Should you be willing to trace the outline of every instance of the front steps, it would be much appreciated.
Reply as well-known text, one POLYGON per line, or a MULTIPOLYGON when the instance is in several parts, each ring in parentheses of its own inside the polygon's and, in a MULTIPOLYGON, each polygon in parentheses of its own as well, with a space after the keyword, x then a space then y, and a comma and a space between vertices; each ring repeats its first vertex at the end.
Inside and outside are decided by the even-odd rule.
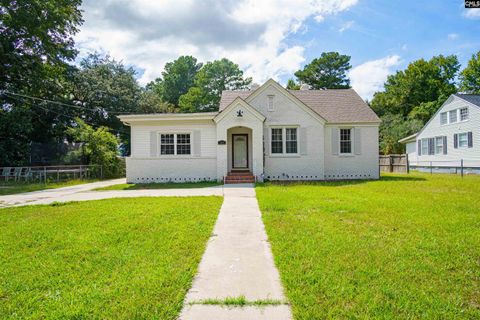
POLYGON ((249 183, 255 183, 255 178, 250 171, 231 171, 233 172, 229 172, 225 179, 225 184, 249 183))

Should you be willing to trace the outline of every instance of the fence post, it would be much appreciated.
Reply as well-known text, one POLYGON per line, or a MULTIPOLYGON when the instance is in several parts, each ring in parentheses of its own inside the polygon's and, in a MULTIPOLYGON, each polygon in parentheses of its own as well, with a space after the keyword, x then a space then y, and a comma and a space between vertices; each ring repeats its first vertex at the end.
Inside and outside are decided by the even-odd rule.
POLYGON ((103 167, 104 166, 100 165, 100 178, 103 179, 103 167))
POLYGON ((407 173, 408 175, 410 171, 410 167, 408 154, 407 152, 405 155, 406 163, 406 167, 407 173))
POLYGON ((47 184, 47 175, 46 166, 44 166, 44 184, 47 184))
POLYGON ((433 170, 432 161, 430 161, 430 173, 433 174, 433 170))
POLYGON ((462 158, 461 160, 461 175, 462 179, 464 175, 464 162, 462 158))

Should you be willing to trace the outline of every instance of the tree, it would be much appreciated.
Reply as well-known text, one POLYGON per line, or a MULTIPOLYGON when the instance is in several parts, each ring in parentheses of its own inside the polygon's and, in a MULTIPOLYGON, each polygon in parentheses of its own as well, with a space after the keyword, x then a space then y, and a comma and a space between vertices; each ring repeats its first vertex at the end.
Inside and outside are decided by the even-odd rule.
POLYGON ((351 69, 350 60, 350 56, 342 55, 337 52, 323 52, 320 57, 314 59, 301 70, 295 71, 295 75, 301 83, 309 84, 314 89, 320 89, 324 88, 331 89, 335 89, 350 88, 350 81, 347 76, 347 72, 351 69))
POLYGON ((98 165, 102 165, 104 176, 107 177, 115 177, 122 173, 121 163, 118 157, 118 152, 119 140, 111 133, 110 133, 108 128, 103 126, 96 129, 86 123, 77 117, 75 125, 67 130, 67 134, 71 136, 75 142, 81 143, 81 149, 72 151, 69 155, 70 158, 81 158, 83 163, 98 165))
POLYGON ((480 94, 480 51, 473 55, 469 61, 467 66, 460 74, 460 90, 472 94, 480 94))
POLYGON ((158 113, 175 112, 175 106, 164 102, 161 99, 154 91, 147 88, 142 88, 140 96, 138 102, 137 113, 158 113))
POLYGON ((31 96, 53 100, 64 101, 63 88, 65 77, 71 67, 67 63, 74 60, 76 53, 74 47, 73 36, 78 30, 78 26, 82 23, 80 7, 81 0, 65 0, 61 1, 51 0, 15 0, 0 0, 0 93, 3 93, 0 102, 0 126, 2 126, 1 156, 0 157, 1 165, 24 164, 28 163, 30 142, 35 141, 49 141, 56 138, 57 134, 62 131, 60 115, 63 109, 58 105, 51 105, 24 96, 31 96))
POLYGON ((180 97, 179 102, 181 110, 185 112, 208 111, 214 111, 218 110, 221 94, 223 90, 236 90, 247 89, 251 83, 252 79, 243 77, 243 72, 239 69, 238 65, 227 59, 222 59, 206 63, 200 70, 195 77, 194 86, 184 95, 180 97))
POLYGON ((422 118, 429 118, 444 101, 451 94, 456 92, 455 79, 460 66, 457 57, 453 55, 446 57, 441 55, 432 58, 428 61, 421 59, 413 62, 409 64, 406 70, 397 71, 395 75, 390 75, 384 85, 384 91, 375 93, 371 103, 372 107, 380 116, 387 113, 400 114, 405 117, 409 116, 414 108, 419 108, 423 103, 432 102, 436 102, 436 106, 430 107, 427 114, 423 113, 422 118))
POLYGON ((112 129, 116 134, 120 134, 123 140, 129 139, 125 128, 116 115, 123 113, 138 113, 138 103, 141 97, 142 92, 135 78, 135 71, 131 68, 126 68, 123 64, 112 59, 108 56, 102 56, 96 53, 88 56, 80 62, 80 69, 74 73, 72 81, 72 102, 78 106, 77 116, 81 116, 84 120, 97 126, 106 126, 112 129))
POLYGON ((202 66, 202 64, 197 62, 196 58, 192 56, 182 56, 171 62, 166 63, 162 76, 164 78, 159 78, 149 84, 148 86, 159 95, 164 102, 177 106, 179 102, 179 98, 189 90, 194 84, 195 77, 202 66))
POLYGON ((380 143, 380 149, 381 153, 385 154, 389 154, 404 153, 404 145, 398 142, 401 139, 411 134, 419 131, 423 126, 422 120, 414 119, 407 119, 401 115, 397 114, 387 114, 382 117, 382 122, 379 129, 380 143))
POLYGON ((289 79, 287 83, 287 84, 286 88, 290 90, 298 90, 300 89, 300 85, 296 83, 294 79, 289 79))

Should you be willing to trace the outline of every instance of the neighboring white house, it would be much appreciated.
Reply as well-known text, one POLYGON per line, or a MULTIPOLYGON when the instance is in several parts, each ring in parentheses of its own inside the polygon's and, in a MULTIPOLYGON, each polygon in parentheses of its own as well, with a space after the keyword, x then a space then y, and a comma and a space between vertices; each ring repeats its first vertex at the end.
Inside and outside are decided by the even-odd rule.
POLYGON ((423 168, 432 166, 437 168, 437 171, 455 172, 461 167, 463 161, 463 167, 472 172, 480 172, 480 95, 458 94, 452 94, 435 114, 419 132, 401 140, 398 142, 405 143, 411 167, 423 168))
POLYGON ((233 175, 243 174, 259 181, 268 180, 314 180, 379 179, 378 146, 378 128, 381 121, 353 89, 319 90, 287 90, 273 80, 269 80, 261 86, 251 91, 223 91, 218 112, 200 113, 123 115, 118 117, 131 128, 131 156, 126 159, 127 181, 131 183, 200 181, 204 180, 231 181, 233 175))

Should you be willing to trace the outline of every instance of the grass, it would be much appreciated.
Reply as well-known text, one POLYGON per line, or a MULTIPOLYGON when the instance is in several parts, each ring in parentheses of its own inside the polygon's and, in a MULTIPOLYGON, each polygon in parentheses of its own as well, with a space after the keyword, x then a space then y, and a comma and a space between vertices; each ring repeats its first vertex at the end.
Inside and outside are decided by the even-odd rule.
POLYGON ((175 183, 157 183, 135 184, 119 184, 100 188, 94 189, 98 191, 111 190, 132 190, 155 189, 165 189, 188 188, 200 188, 216 186, 221 185, 221 183, 214 181, 204 181, 200 182, 175 183))
POLYGON ((205 299, 198 302, 193 302, 189 304, 193 304, 215 305, 226 306, 233 306, 237 307, 250 306, 268 306, 285 304, 285 302, 279 300, 267 299, 257 300, 251 301, 247 300, 245 296, 242 295, 237 297, 227 297, 224 299, 205 299))
POLYGON ((258 185, 256 190, 273 253, 294 314, 295 319, 323 319, 328 318, 347 319, 370 318, 393 319, 480 319, 480 176, 468 176, 463 179, 453 175, 434 175, 414 173, 409 175, 388 175, 377 181, 278 184, 270 183, 258 185))
POLYGON ((46 183, 36 183, 20 182, 4 181, 0 182, 0 195, 5 195, 36 191, 47 189, 51 189, 71 186, 93 182, 97 181, 99 180, 83 180, 77 179, 79 180, 72 180, 60 182, 55 182, 44 184, 46 183))
POLYGON ((184 297, 190 285, 212 230, 222 201, 221 197, 191 197, 187 198, 146 198, 114 199, 51 205, 0 209, 0 318, 21 319, 176 319, 181 309, 184 297))

